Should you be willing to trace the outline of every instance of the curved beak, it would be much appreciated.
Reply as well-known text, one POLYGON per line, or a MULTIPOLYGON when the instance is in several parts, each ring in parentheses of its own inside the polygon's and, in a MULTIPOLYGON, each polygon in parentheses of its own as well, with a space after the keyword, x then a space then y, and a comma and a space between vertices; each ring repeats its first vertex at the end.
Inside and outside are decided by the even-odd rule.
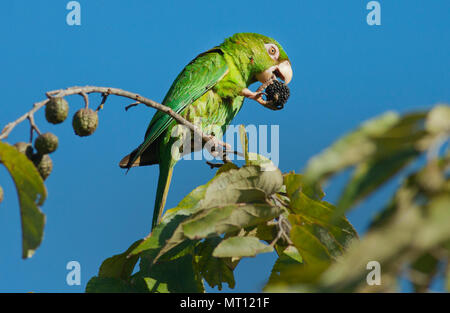
POLYGON ((267 69, 263 72, 257 75, 257 77, 258 81, 264 84, 275 76, 279 78, 284 81, 285 84, 287 84, 292 80, 293 74, 292 68, 290 62, 288 61, 284 61, 279 64, 271 67, 267 69))
POLYGON ((274 74, 285 82, 285 84, 289 84, 289 83, 292 79, 293 75, 293 71, 291 65, 289 61, 283 61, 278 65, 278 69, 274 71, 274 74))

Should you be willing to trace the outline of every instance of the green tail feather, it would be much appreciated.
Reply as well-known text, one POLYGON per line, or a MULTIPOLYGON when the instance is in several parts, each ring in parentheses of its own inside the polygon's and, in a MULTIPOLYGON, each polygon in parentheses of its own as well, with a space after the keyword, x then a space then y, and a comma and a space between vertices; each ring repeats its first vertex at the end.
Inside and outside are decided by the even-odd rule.
POLYGON ((161 219, 163 210, 165 205, 169 189, 173 171, 173 165, 160 164, 160 171, 159 176, 156 196, 152 224, 152 230, 159 224, 161 219))

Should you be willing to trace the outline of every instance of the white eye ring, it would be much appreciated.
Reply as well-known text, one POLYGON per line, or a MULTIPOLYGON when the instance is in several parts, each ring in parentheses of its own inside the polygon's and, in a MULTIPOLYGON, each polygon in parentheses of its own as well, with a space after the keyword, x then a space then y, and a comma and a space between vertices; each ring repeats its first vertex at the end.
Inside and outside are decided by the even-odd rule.
POLYGON ((279 51, 278 47, 274 44, 265 44, 265 49, 266 47, 267 52, 272 59, 277 60, 278 60, 279 56, 279 51))

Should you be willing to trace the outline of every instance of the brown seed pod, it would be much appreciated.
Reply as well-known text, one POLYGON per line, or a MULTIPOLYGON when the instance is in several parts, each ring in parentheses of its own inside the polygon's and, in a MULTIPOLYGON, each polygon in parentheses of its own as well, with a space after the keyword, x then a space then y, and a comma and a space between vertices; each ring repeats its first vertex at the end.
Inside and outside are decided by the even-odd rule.
POLYGON ((92 135, 95 131, 98 125, 98 116, 97 112, 96 112, 91 109, 87 108, 88 109, 81 109, 77 111, 73 118, 73 127, 75 134, 82 137, 92 135))
POLYGON ((53 163, 49 155, 47 154, 42 155, 38 154, 34 154, 32 159, 38 171, 43 179, 44 180, 51 174, 53 167, 53 163))
POLYGON ((58 98, 51 98, 47 104, 46 103, 45 111, 45 115, 48 122, 54 124, 58 124, 64 122, 68 115, 69 110, 69 106, 67 101, 63 98, 62 98, 56 97, 58 98))
POLYGON ((58 138, 57 136, 52 133, 48 132, 40 135, 36 138, 34 145, 38 153, 42 155, 47 154, 54 152, 57 148, 59 143, 58 138))

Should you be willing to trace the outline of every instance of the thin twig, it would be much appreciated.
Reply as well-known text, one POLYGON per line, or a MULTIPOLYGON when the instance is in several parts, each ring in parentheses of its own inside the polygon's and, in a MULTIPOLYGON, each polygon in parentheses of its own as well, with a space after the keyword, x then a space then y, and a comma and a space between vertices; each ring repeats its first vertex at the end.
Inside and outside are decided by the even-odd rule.
POLYGON ((41 133, 36 124, 34 120, 34 115, 30 115, 28 118, 30 125, 30 143, 32 143, 33 139, 33 133, 34 131, 39 135, 37 136, 41 135, 41 133))
POLYGON ((85 108, 87 109, 89 106, 89 99, 88 95, 84 92, 82 92, 84 91, 80 92, 80 94, 83 98, 85 103, 85 108))
POLYGON ((278 241, 278 240, 282 238, 290 245, 294 244, 290 238, 289 234, 291 227, 291 226, 284 216, 281 214, 278 219, 274 224, 277 226, 278 230, 277 234, 275 238, 270 244, 273 248, 278 241), (283 228, 286 227, 287 231, 283 228))
MULTIPOLYGON (((80 87, 76 86, 65 89, 50 91, 46 93, 47 99, 36 103, 31 110, 20 117, 17 120, 6 125, 0 134, 0 140, 6 139, 15 127, 26 119, 32 119, 35 112, 47 104, 50 98, 55 97, 63 97, 77 94, 81 94, 84 98, 86 103, 87 94, 96 93, 100 93, 104 95, 114 95, 131 99, 161 111, 169 115, 180 124, 187 126, 192 131, 201 137, 204 142, 212 144, 212 146, 217 147, 221 146, 226 148, 227 144, 210 135, 203 133, 199 127, 188 121, 169 107, 142 96, 138 94, 117 88, 90 86, 80 87)), ((104 96, 104 100, 106 101, 106 97, 104 96)))
POLYGON ((135 102, 131 104, 126 106, 125 109, 125 111, 127 111, 132 107, 134 107, 140 104, 142 102, 135 102))
POLYGON ((103 93, 102 96, 102 100, 99 106, 97 107, 96 112, 101 111, 99 110, 103 109, 103 107, 109 95, 109 93, 103 93))

